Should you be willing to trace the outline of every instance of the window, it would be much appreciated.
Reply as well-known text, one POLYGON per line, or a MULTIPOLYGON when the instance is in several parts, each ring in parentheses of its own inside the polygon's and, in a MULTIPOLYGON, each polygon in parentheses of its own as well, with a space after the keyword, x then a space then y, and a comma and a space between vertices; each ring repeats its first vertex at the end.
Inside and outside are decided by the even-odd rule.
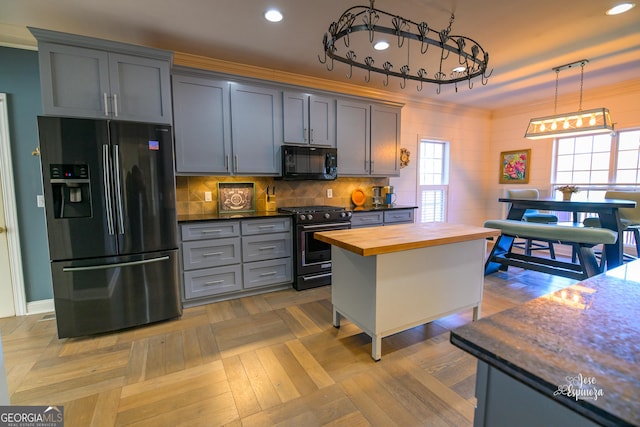
MULTIPOLYGON (((580 191, 573 198, 595 198, 604 197, 604 193, 608 190, 640 190, 640 130, 625 130, 610 134, 562 138, 556 139, 555 178, 552 183, 554 187, 558 185, 571 184, 577 185, 580 191)), ((567 213, 557 213, 561 221, 570 220, 567 213)), ((586 214, 580 213, 578 220, 582 220, 586 214)))
POLYGON ((618 131, 615 135, 606 134, 557 139, 556 146, 555 185, 572 184, 580 186, 582 191, 593 191, 620 188, 637 187, 640 183, 640 130, 618 131))
POLYGON ((421 139, 419 146, 418 185, 417 191, 418 197, 418 222, 446 221, 448 181, 449 149, 449 143, 435 140, 421 139))

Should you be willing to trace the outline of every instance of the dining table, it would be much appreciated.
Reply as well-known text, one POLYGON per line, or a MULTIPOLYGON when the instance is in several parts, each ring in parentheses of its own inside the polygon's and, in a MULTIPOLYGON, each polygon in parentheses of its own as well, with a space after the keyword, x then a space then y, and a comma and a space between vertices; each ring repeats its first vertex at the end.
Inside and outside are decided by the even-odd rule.
MULTIPOLYGON (((624 227, 621 222, 619 208, 636 208, 636 202, 631 200, 611 199, 584 199, 566 200, 549 197, 536 199, 529 199, 502 197, 497 200, 503 203, 509 203, 510 207, 507 216, 508 220, 522 220, 525 212, 529 209, 548 211, 555 211, 572 212, 573 223, 568 225, 579 227, 584 226, 578 222, 578 212, 598 214, 600 226, 618 232, 618 238, 614 244, 608 244, 604 247, 606 266, 611 269, 622 264, 624 243, 623 235, 624 227)), ((504 236, 499 243, 505 251, 509 252, 515 238, 504 236)), ((489 274, 498 270, 501 265, 494 262, 487 262, 485 269, 485 274, 489 274)))

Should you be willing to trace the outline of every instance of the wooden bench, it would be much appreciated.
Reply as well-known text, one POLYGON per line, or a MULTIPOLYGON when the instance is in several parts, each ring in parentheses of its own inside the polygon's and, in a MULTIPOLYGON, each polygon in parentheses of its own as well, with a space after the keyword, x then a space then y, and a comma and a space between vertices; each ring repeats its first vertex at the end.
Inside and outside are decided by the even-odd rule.
POLYGON ((514 220, 489 220, 484 223, 484 227, 502 230, 501 235, 497 240, 485 264, 485 274, 496 271, 499 269, 506 270, 509 266, 513 266, 575 279, 582 280, 602 272, 603 264, 599 263, 593 250, 594 246, 601 244, 615 244, 618 237, 614 231, 602 228, 576 227, 552 224, 533 223, 514 220), (577 256, 577 263, 511 252, 512 245, 515 238, 527 238, 551 241, 572 246, 577 256))

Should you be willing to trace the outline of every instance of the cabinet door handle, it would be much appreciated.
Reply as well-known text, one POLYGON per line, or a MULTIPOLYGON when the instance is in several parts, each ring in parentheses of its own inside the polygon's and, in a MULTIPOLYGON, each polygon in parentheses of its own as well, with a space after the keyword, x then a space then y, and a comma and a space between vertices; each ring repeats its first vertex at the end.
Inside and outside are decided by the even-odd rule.
POLYGON ((208 281, 203 284, 205 285, 214 285, 224 283, 224 280, 216 280, 214 281, 208 281))
POLYGON ((225 170, 229 171, 229 155, 226 155, 225 158, 225 170))
POLYGON ((370 172, 373 173, 374 173, 375 167, 375 162, 373 161, 369 162, 371 163, 370 172))
POLYGON ((203 253, 202 256, 216 256, 221 255, 224 253, 222 252, 211 252, 209 253, 203 253))
POLYGON ((314 130, 312 127, 311 132, 311 143, 315 142, 314 141, 314 130))
POLYGON ((239 171, 238 170, 238 155, 236 155, 238 154, 234 155, 234 165, 235 163, 234 167, 235 172, 239 171))
POLYGON ((260 274, 261 277, 268 276, 276 275, 278 273, 274 271, 270 271, 272 272, 265 272, 260 274))
POLYGON ((308 130, 305 126, 305 128, 303 128, 303 141, 306 143, 308 140, 307 136, 308 132, 308 130))
POLYGON ((104 106, 105 116, 109 116, 108 99, 108 98, 106 91, 103 95, 104 106))
POLYGON ((117 117, 118 117, 118 107, 117 94, 113 94, 114 113, 114 116, 117 117))

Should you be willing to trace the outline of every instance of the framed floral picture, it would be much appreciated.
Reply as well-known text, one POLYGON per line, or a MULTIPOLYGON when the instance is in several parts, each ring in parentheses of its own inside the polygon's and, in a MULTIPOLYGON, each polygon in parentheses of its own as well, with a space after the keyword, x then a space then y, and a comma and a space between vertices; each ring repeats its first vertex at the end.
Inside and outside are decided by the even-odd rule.
POLYGON ((500 152, 500 175, 499 182, 502 184, 525 184, 529 182, 530 168, 531 149, 524 149, 520 150, 500 152))

